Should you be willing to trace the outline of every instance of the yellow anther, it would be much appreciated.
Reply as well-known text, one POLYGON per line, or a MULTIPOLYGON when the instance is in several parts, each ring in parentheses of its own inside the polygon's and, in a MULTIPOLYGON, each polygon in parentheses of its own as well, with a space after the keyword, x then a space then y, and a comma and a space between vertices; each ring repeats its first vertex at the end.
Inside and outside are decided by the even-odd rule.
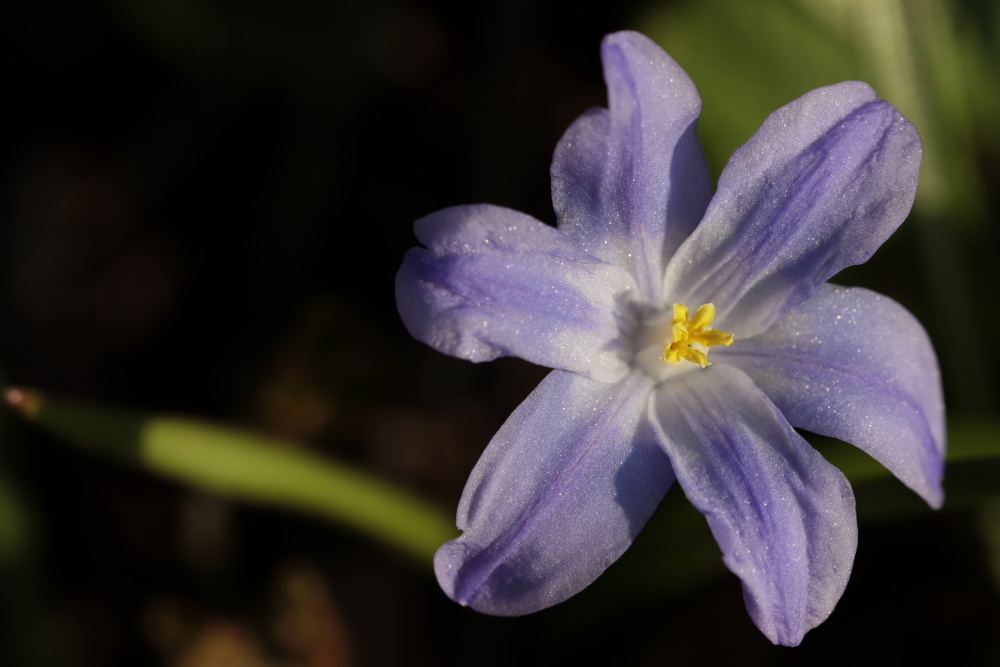
POLYGON ((675 303, 673 308, 674 315, 672 321, 673 340, 665 346, 662 359, 670 363, 678 363, 683 359, 700 364, 703 368, 709 365, 706 352, 708 347, 715 345, 731 345, 734 339, 734 335, 709 327, 715 316, 715 308, 713 304, 704 304, 697 308, 693 316, 689 318, 689 310, 683 303, 675 303))

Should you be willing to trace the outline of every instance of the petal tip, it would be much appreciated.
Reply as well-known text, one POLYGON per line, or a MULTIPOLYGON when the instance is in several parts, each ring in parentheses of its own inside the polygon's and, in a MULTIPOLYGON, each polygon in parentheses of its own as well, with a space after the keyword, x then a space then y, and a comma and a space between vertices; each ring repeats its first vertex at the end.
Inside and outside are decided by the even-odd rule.
POLYGON ((439 585, 448 597, 457 603, 481 613, 497 616, 513 616, 528 613, 537 609, 522 609, 508 600, 493 595, 491 591, 496 587, 490 583, 492 579, 504 579, 502 572, 503 568, 491 567, 489 563, 483 563, 483 551, 468 544, 463 536, 446 543, 439 548, 434 559, 434 568, 439 585))
POLYGON ((433 563, 436 577, 440 586, 448 597, 466 607, 468 600, 457 595, 457 578, 465 549, 459 544, 460 537, 447 542, 439 548, 435 554, 433 563))
POLYGON ((602 40, 602 49, 615 45, 633 45, 640 44, 642 45, 655 44, 650 38, 640 32, 628 30, 623 30, 607 34, 602 40))
POLYGON ((943 488, 939 485, 938 485, 928 490, 927 492, 921 495, 931 508, 935 510, 939 510, 943 507, 944 499, 944 493, 943 488))

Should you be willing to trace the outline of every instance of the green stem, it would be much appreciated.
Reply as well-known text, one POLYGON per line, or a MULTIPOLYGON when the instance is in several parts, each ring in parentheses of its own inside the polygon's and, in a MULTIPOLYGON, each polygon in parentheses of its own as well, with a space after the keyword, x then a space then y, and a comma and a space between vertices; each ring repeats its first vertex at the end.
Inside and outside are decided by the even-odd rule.
POLYGON ((148 416, 44 396, 38 392, 10 388, 6 400, 17 411, 46 430, 74 444, 135 463, 157 473, 224 496, 314 514, 351 527, 392 546, 428 564, 439 545, 457 534, 453 522, 440 510, 416 496, 370 474, 331 459, 319 457, 295 444, 234 428, 181 417, 148 416))

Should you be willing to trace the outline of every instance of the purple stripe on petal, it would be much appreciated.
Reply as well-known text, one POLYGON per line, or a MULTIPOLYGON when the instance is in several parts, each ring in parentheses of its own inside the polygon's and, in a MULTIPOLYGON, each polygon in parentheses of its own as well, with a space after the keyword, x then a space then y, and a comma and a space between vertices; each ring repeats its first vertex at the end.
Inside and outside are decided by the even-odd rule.
POLYGON ((479 205, 448 208, 419 220, 415 225, 417 236, 428 248, 410 249, 396 278, 397 305, 405 326, 414 337, 447 354, 477 362, 504 356, 518 356, 537 364, 576 371, 610 383, 623 377, 628 371, 628 355, 622 330, 631 327, 630 302, 638 294, 632 277, 622 269, 598 260, 577 247, 560 232, 522 213, 494 206, 479 205))
POLYGON ((922 149, 916 130, 893 106, 875 97, 871 88, 861 82, 846 82, 812 91, 772 114, 754 136, 734 154, 720 178, 719 187, 704 220, 676 254, 667 271, 665 289, 672 299, 694 304, 715 303, 718 326, 740 338, 759 333, 812 294, 830 277, 845 267, 866 261, 906 217, 914 198, 922 149))
POLYGON ((556 604, 585 588, 627 549, 674 480, 667 457, 655 444, 647 415, 651 381, 635 372, 616 384, 600 383, 572 373, 553 370, 512 415, 490 443, 469 479, 458 510, 458 526, 465 534, 443 545, 435 557, 435 569, 441 586, 450 597, 481 612, 499 615, 522 615, 556 604))
POLYGON ((651 406, 654 428, 661 446, 667 451, 681 487, 694 505, 705 514, 728 568, 741 578, 748 612, 762 632, 776 644, 798 645, 807 631, 820 623, 830 614, 842 594, 852 567, 857 540, 854 498, 846 478, 798 435, 748 376, 735 367, 716 364, 704 371, 695 372, 657 386, 651 406))
POLYGON ((720 351, 713 360, 737 365, 755 381, 794 426, 850 442, 874 457, 935 508, 942 505, 945 426, 941 382, 936 358, 924 329, 909 312, 887 297, 865 290, 826 285, 818 294, 796 308, 763 333, 720 351))
POLYGON ((602 45, 602 57, 609 98, 609 109, 594 109, 581 116, 565 133, 556 149, 551 170, 554 205, 561 230, 594 256, 628 269, 636 278, 643 298, 659 304, 664 263, 700 220, 711 196, 712 183, 694 130, 702 103, 692 82, 680 66, 648 38, 632 31, 608 35, 602 45))

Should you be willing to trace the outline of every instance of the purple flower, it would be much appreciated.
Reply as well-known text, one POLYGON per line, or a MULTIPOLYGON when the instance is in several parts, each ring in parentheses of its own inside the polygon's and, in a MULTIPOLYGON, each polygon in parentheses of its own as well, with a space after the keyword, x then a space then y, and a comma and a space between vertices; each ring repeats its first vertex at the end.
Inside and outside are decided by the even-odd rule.
POLYGON ((907 216, 917 184, 922 145, 914 126, 863 82, 847 82, 815 90, 772 113, 755 135, 730 158, 713 197, 710 177, 695 135, 701 100, 686 73, 651 40, 635 32, 608 35, 601 48, 610 108, 589 110, 568 129, 556 149, 551 171, 558 229, 511 210, 485 204, 444 209, 416 222, 416 236, 427 247, 410 249, 397 276, 397 305, 410 334, 440 351, 477 362, 511 354, 554 369, 515 411, 490 443, 469 479, 457 513, 461 535, 438 550, 434 566, 441 586, 452 599, 489 614, 522 615, 558 603, 586 587, 626 550, 675 479, 708 521, 727 565, 742 581, 747 609, 760 630, 775 643, 794 645, 831 613, 847 583, 857 543, 855 504, 850 484, 793 427, 849 441, 875 458, 935 508, 941 506, 944 441, 943 404, 936 358, 922 327, 903 307, 875 292, 826 284, 839 269, 866 261, 907 216))

